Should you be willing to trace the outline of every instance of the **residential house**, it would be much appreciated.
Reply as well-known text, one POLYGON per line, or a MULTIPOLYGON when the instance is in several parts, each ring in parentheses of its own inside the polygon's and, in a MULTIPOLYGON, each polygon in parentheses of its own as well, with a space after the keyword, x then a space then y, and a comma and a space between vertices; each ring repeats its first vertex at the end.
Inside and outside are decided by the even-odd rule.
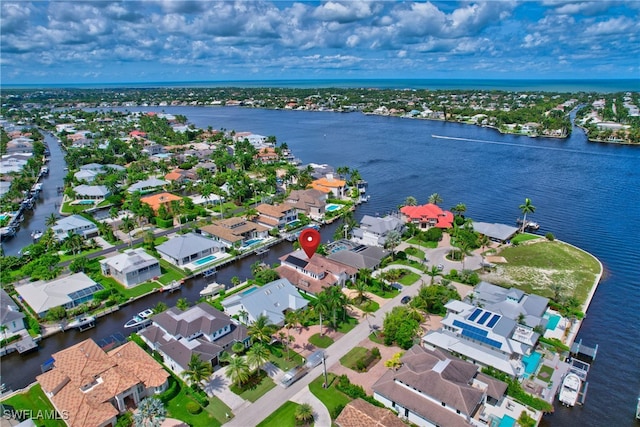
POLYGON ((279 279, 263 286, 252 288, 251 292, 236 293, 222 301, 225 312, 232 316, 239 315, 241 320, 247 324, 253 323, 259 316, 264 315, 268 317, 270 322, 275 325, 283 325, 286 311, 297 311, 306 308, 308 304, 308 300, 304 299, 296 288, 286 279, 279 279))
POLYGON ((353 229, 352 234, 352 240, 363 244, 375 246, 384 247, 385 245, 388 234, 394 231, 401 234, 404 229, 404 224, 402 220, 395 216, 389 215, 382 218, 365 215, 362 219, 359 227, 353 229))
POLYGON ((256 209, 259 215, 256 221, 257 223, 270 228, 274 228, 283 229, 287 223, 297 220, 298 216, 297 210, 292 206, 286 203, 284 203, 273 205, 264 203, 257 206, 256 209))
POLYGON ((157 252, 160 254, 161 258, 177 266, 182 266, 193 262, 212 254, 223 251, 224 245, 214 240, 195 233, 186 233, 188 234, 174 236, 167 241, 156 247, 157 252))
POLYGON ((5 290, 0 290, 0 324, 4 332, 1 334, 2 338, 6 338, 9 336, 14 335, 25 329, 25 324, 24 322, 25 316, 11 297, 7 294, 5 290))
POLYGON ((396 370, 387 370, 373 385, 373 397, 387 407, 396 411, 399 417, 421 427, 433 427, 437 426, 460 427, 479 424, 473 418, 481 413, 484 405, 502 401, 507 384, 477 372, 478 367, 466 361, 459 359, 439 350, 431 350, 415 345, 401 356, 401 367, 396 370))
POLYGON ((297 250, 279 258, 282 264, 275 269, 281 278, 285 278, 302 292, 309 293, 315 295, 322 291, 325 288, 331 286, 343 286, 349 281, 354 281, 357 272, 356 268, 338 262, 325 257, 316 253, 310 260, 302 250, 297 250))
POLYGON ((334 178, 332 174, 328 174, 327 176, 314 180, 311 184, 311 188, 315 189, 327 194, 330 197, 338 199, 346 198, 347 192, 346 181, 340 179, 334 178))
POLYGON ((407 223, 411 222, 417 225, 419 229, 428 229, 432 227, 436 227, 446 229, 452 227, 454 218, 453 214, 440 208, 440 207, 431 203, 419 206, 405 206, 400 209, 404 220, 407 223))
POLYGON ((82 181, 89 183, 94 182, 95 178, 101 173, 93 170, 78 170, 80 171, 74 173, 75 180, 82 181))
POLYGON ((168 181, 173 182, 183 183, 189 181, 193 181, 197 180, 197 176, 193 171, 176 168, 172 171, 168 173, 163 178, 168 181))
POLYGON ((161 270, 159 261, 154 257, 150 255, 142 248, 128 249, 122 253, 117 255, 100 261, 102 274, 106 276, 111 276, 126 287, 130 288, 159 276, 161 275, 161 270))
POLYGON ((131 185, 127 190, 130 193, 140 192, 142 194, 153 192, 163 188, 164 186, 169 184, 169 181, 162 180, 155 178, 151 178, 146 180, 140 181, 131 185))
POLYGON ((254 157, 255 159, 264 164, 269 164, 274 163, 279 161, 279 156, 275 149, 271 147, 265 147, 260 149, 254 157))
POLYGON ((7 142, 5 152, 6 154, 21 153, 33 153, 33 139, 22 136, 13 139, 7 142))
POLYGON ((157 213, 160 207, 160 206, 164 206, 167 210, 171 211, 171 201, 181 201, 182 198, 173 194, 166 192, 155 194, 147 196, 141 198, 140 201, 147 204, 157 213))
POLYGON ((466 302, 452 300, 446 304, 447 314, 441 322, 442 328, 428 332, 422 339, 423 345, 432 348, 438 348, 456 353, 481 366, 491 366, 513 377, 520 377, 526 372, 522 357, 531 354, 536 345, 540 334, 533 328, 540 327, 543 331, 547 321, 543 316, 549 299, 533 295, 526 295, 521 291, 513 289, 502 292, 492 292, 496 286, 484 282, 479 291, 474 291, 474 302, 478 307, 466 302))
POLYGON ((201 232, 215 240, 222 243, 227 247, 240 247, 250 240, 259 238, 263 239, 268 237, 268 228, 263 226, 239 217, 233 217, 231 218, 215 221, 210 225, 204 226, 200 228, 201 232))
POLYGON ((103 289, 102 285, 98 284, 84 273, 76 273, 50 281, 42 281, 29 282, 15 287, 16 291, 20 296, 40 318, 44 318, 51 308, 62 306, 66 309, 70 309, 93 299, 93 294, 103 289))
POLYGON ((236 341, 248 346, 250 341, 246 327, 235 322, 227 315, 206 303, 200 303, 184 311, 174 307, 152 317, 152 324, 140 333, 141 338, 154 350, 158 351, 163 357, 166 365, 178 376, 187 369, 192 355, 197 354, 201 361, 216 366, 219 362, 219 357, 223 351, 228 350, 236 341))
POLYGON ((37 376, 36 380, 59 414, 65 414, 64 422, 70 427, 115 427, 117 416, 137 406, 146 396, 153 396, 167 390, 169 373, 157 362, 134 342, 129 342, 107 352, 102 349, 90 338, 51 355, 54 360, 53 369, 37 376))
POLYGON ((389 255, 388 251, 380 247, 361 244, 356 243, 352 241, 342 239, 329 244, 328 248, 330 253, 327 257, 330 259, 355 268, 359 270, 364 268, 374 270, 378 268, 382 260, 389 255))
POLYGON ((297 209, 298 213, 302 213, 315 220, 320 220, 324 217, 326 206, 327 193, 314 189, 307 189, 305 190, 292 190, 287 199, 286 202, 297 209))
POLYGON ((82 184, 72 188, 76 196, 76 200, 93 200, 100 201, 105 199, 111 194, 107 187, 103 185, 88 185, 82 184))
POLYGON ((407 424, 400 420, 397 415, 390 410, 378 407, 360 398, 358 398, 348 403, 343 409, 335 420, 335 424, 339 427, 407 427, 407 424))
POLYGON ((510 240, 519 231, 518 227, 511 226, 504 224, 495 223, 475 222, 475 220, 472 224, 474 231, 482 235, 487 236, 490 240, 502 243, 510 240))
POLYGON ((98 235, 99 231, 96 224, 80 215, 70 215, 72 216, 65 217, 58 220, 55 225, 51 227, 56 238, 61 241, 68 237, 69 233, 74 234, 78 234, 86 238, 89 238, 98 235))

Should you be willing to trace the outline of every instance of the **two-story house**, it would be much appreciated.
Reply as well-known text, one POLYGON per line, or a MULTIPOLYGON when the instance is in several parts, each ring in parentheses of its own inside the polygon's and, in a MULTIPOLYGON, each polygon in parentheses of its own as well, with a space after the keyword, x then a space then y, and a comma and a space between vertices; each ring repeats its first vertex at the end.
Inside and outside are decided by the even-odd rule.
POLYGON ((61 241, 68 237, 69 233, 74 234, 78 234, 86 238, 97 236, 99 232, 96 224, 80 215, 70 215, 72 216, 65 217, 58 220, 55 225, 51 227, 57 240, 61 241))
POLYGON ((352 234, 352 240, 363 244, 382 247, 385 246, 387 236, 390 232, 394 231, 402 234, 404 228, 404 224, 402 220, 395 216, 389 215, 381 218, 365 215, 362 219, 359 227, 353 229, 352 234))
POLYGON ((150 255, 142 248, 128 249, 122 253, 117 255, 100 261, 102 274, 106 276, 111 276, 126 287, 130 288, 161 275, 161 270, 159 262, 156 258, 150 255))
POLYGON ((418 206, 403 206, 400 210, 403 216, 404 221, 408 223, 410 222, 416 224, 418 228, 423 230, 435 227, 446 229, 452 227, 454 217, 452 213, 444 210, 435 204, 431 203, 418 206))
POLYGON ((316 253, 310 260, 302 250, 297 250, 279 258, 282 264, 275 269, 281 278, 285 278, 302 292, 309 293, 315 295, 330 286, 343 286, 349 281, 354 281, 357 272, 356 268, 338 262, 325 257, 316 253))
POLYGON ((231 218, 215 221, 210 225, 204 226, 200 228, 201 232, 206 235, 230 248, 233 247, 237 248, 243 246, 245 243, 254 239, 264 239, 268 237, 268 228, 264 226, 239 217, 233 217, 231 218))
POLYGON ((255 222, 270 228, 275 228, 282 229, 290 222, 297 220, 298 216, 296 208, 286 203, 277 204, 275 205, 263 203, 257 206, 256 209, 259 215, 255 222))
POLYGON ((302 213, 315 220, 321 220, 324 216, 326 207, 327 193, 314 189, 307 189, 305 190, 292 190, 287 198, 286 202, 297 209, 298 213, 302 213))

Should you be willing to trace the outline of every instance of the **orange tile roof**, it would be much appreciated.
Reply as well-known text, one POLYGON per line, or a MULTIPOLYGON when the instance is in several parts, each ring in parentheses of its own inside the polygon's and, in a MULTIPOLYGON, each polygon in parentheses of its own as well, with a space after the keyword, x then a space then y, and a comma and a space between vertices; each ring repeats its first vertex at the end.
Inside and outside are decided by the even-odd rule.
POLYGON ((452 226, 454 218, 452 213, 448 211, 445 211, 435 204, 430 203, 420 206, 405 206, 400 209, 401 213, 407 217, 409 221, 415 222, 415 221, 423 223, 430 222, 434 222, 436 227, 443 228, 449 228, 452 226))
POLYGON ((168 173, 163 177, 167 180, 172 181, 178 180, 182 178, 182 176, 179 172, 175 171, 172 171, 168 173))
POLYGON ((287 212, 292 210, 294 207, 286 203, 276 205, 266 204, 261 204, 256 207, 256 210, 261 214, 274 218, 279 218, 284 217, 287 212))
POLYGON ((312 182, 313 189, 317 187, 316 186, 332 188, 338 188, 343 187, 346 185, 346 181, 334 178, 328 179, 330 178, 323 177, 321 178, 316 180, 312 182))
POLYGON ((142 203, 146 203, 155 211, 159 210, 160 205, 164 205, 169 206, 171 201, 179 201, 183 198, 177 196, 170 193, 164 192, 144 197, 140 199, 142 203))
POLYGON ((407 425, 391 411, 387 409, 377 407, 370 403, 360 398, 359 398, 346 405, 334 423, 340 427, 406 427, 407 425))

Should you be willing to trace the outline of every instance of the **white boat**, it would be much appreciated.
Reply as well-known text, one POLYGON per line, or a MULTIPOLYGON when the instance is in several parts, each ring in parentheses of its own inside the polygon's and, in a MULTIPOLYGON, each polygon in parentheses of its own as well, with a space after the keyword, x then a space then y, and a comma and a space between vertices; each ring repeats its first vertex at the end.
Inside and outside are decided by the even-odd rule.
POLYGON ((39 230, 36 230, 31 233, 31 238, 32 236, 33 240, 38 240, 42 237, 43 233, 43 232, 39 230))
POLYGON ((200 291, 200 295, 203 296, 211 296, 216 294, 225 289, 225 286, 216 282, 213 282, 205 287, 204 289, 200 291))
POLYGON ((636 420, 640 420, 640 397, 638 397, 637 405, 636 410, 636 420))
POLYGON ((183 283, 182 281, 172 281, 172 282, 160 288, 160 292, 169 291, 167 292, 172 292, 180 289, 183 283))
POLYGON ((581 380, 577 374, 570 372, 565 377, 562 384, 559 394, 559 399, 561 403, 567 406, 572 407, 577 403, 578 398, 581 387, 581 380))
POLYGON ((147 309, 141 312, 140 312, 131 319, 125 323, 124 327, 126 328, 141 327, 151 323, 151 317, 154 313, 152 309, 147 309))
POLYGON ((92 328, 95 324, 96 318, 93 316, 80 316, 70 322, 65 326, 65 330, 69 329, 76 328, 82 331, 92 328))

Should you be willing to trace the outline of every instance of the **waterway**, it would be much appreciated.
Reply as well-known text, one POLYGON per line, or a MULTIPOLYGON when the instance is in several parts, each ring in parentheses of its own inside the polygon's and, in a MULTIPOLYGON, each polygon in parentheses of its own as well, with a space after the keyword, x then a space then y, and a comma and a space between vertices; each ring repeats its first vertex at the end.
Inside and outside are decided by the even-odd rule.
MULTIPOLYGON (((125 110, 161 111, 184 115, 198 127, 224 128, 276 136, 279 142, 286 142, 296 156, 306 162, 325 163, 357 169, 369 183, 370 202, 358 208, 355 216, 384 214, 396 209, 409 194, 423 204, 434 191, 442 196, 445 208, 461 202, 467 205, 467 216, 480 221, 514 224, 525 197, 530 197, 537 211, 530 217, 541 225, 540 234, 551 232, 558 238, 591 252, 604 263, 605 273, 578 335, 586 345, 600 344, 598 355, 589 375, 589 388, 585 406, 569 409, 556 407, 556 413, 543 419, 545 425, 634 426, 634 412, 640 386, 640 334, 636 326, 640 321, 637 303, 640 298, 640 258, 637 243, 640 226, 640 167, 640 149, 633 147, 589 143, 581 130, 576 128, 570 138, 563 140, 502 135, 491 129, 452 123, 339 113, 265 110, 223 107, 144 107, 125 110)), ((92 336, 98 339, 118 331, 124 332, 122 325, 136 312, 153 305, 161 299, 170 305, 185 294, 192 302, 205 284, 189 283, 183 290, 170 295, 154 295, 100 321, 97 328, 84 333, 68 332, 43 341, 40 352, 22 358, 12 355, 3 359, 3 382, 14 388, 31 380, 42 362, 53 352, 82 338, 92 336)), ((227 284, 233 275, 244 279, 250 275, 249 267, 256 259, 249 258, 221 270, 217 280, 227 284)), ((265 261, 273 262, 288 249, 286 244, 271 249, 265 261)), ((323 241, 331 237, 332 230, 324 230, 323 241)))

